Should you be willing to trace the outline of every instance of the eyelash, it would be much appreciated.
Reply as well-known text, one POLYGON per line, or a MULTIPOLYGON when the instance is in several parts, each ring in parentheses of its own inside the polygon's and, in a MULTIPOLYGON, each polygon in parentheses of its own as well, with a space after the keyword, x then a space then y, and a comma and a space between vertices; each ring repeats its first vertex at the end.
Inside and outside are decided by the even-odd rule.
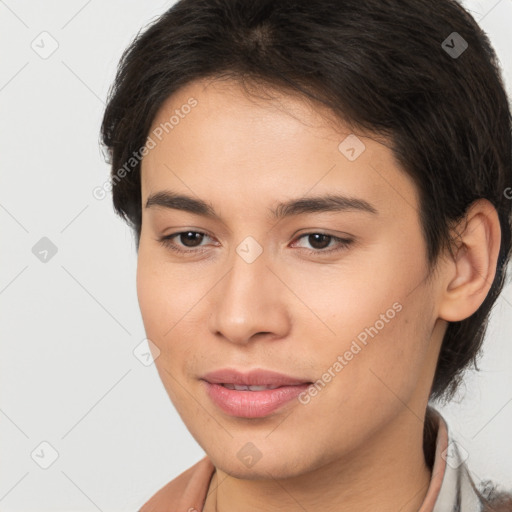
MULTIPOLYGON (((330 254, 339 252, 347 248, 355 240, 351 239, 347 239, 338 237, 324 233, 318 232, 310 232, 301 235, 296 239, 299 240, 304 237, 317 234, 326 236, 340 244, 340 247, 333 249, 303 249, 308 254, 314 255, 323 254, 330 254)), ((187 231, 178 232, 159 238, 158 240, 162 245, 178 253, 191 254, 199 254, 205 252, 205 250, 198 250, 194 248, 190 249, 183 249, 173 243, 172 239, 180 235, 189 233, 200 234, 209 237, 205 232, 189 230, 187 231)))

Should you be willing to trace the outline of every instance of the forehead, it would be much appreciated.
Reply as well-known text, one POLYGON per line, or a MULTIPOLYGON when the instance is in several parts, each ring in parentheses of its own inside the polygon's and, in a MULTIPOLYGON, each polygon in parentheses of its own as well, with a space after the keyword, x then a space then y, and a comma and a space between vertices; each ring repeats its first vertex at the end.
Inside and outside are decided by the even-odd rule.
POLYGON ((211 198, 212 203, 238 199, 243 202, 241 195, 268 202, 280 195, 302 195, 319 192, 332 191, 373 198, 376 205, 394 201, 395 208, 416 202, 416 192, 412 181, 402 170, 382 137, 353 131, 328 109, 301 97, 270 89, 254 89, 248 93, 238 82, 202 80, 188 84, 167 99, 162 105, 154 119, 149 134, 155 145, 142 160, 142 200, 150 193, 168 188, 211 198), (351 146, 352 152, 346 153, 346 145, 351 146))
MULTIPOLYGON (((231 161, 242 160, 247 164, 253 154, 263 157, 266 153, 274 160, 278 149, 283 154, 288 150, 295 152, 301 147, 301 156, 306 155, 312 144, 318 143, 318 139, 329 140, 336 148, 336 142, 345 131, 347 135, 351 132, 327 109, 296 95, 291 95, 269 87, 246 84, 247 90, 237 81, 204 79, 189 84, 179 90, 165 101, 154 118, 151 129, 152 133, 160 131, 163 144, 159 144, 161 151, 165 145, 194 147, 194 154, 198 157, 207 152, 220 154, 224 149, 230 149, 224 156, 231 161)), ((151 156, 160 156, 161 152, 156 150, 151 156)))

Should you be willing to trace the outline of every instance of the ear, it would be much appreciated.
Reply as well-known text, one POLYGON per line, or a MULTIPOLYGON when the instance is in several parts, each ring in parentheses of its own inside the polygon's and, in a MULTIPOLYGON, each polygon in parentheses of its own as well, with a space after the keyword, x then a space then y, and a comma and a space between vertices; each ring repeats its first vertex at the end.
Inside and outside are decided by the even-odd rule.
POLYGON ((447 255, 442 272, 445 277, 442 281, 441 298, 439 305, 439 317, 450 322, 461 321, 472 315, 484 301, 494 280, 501 240, 501 230, 497 212, 493 205, 486 199, 480 199, 472 203, 463 220, 454 227, 455 238, 453 243, 454 255, 447 255))

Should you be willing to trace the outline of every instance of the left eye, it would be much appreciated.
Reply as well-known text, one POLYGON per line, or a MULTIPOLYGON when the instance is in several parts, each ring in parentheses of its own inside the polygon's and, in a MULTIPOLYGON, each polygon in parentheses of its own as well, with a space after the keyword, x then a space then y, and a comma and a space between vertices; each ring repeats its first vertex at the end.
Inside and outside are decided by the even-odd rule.
MULTIPOLYGON (((161 237, 159 240, 163 245, 177 252, 187 253, 202 252, 194 250, 200 246, 205 237, 211 238, 206 233, 197 231, 184 231, 161 237), (176 245, 173 239, 178 238, 183 245, 176 245)), ((307 237, 309 243, 312 245, 313 249, 303 248, 310 253, 329 253, 342 250, 351 244, 354 240, 347 238, 342 238, 327 234, 321 233, 307 233, 298 237, 297 241, 307 237), (339 247, 332 249, 326 249, 332 241, 337 242, 339 247)))
POLYGON ((321 233, 307 233, 297 238, 299 240, 307 236, 308 243, 310 243, 316 250, 305 249, 311 253, 317 253, 321 252, 326 253, 335 252, 343 249, 350 245, 353 240, 348 238, 342 238, 327 234, 321 233), (325 250, 325 246, 326 248, 332 240, 338 243, 338 247, 331 249, 325 250))

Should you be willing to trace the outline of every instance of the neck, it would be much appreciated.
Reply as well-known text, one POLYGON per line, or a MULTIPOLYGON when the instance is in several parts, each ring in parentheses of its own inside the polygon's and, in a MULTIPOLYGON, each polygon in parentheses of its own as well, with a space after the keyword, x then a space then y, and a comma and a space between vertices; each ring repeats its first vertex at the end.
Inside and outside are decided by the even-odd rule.
POLYGON ((203 512, 254 512, 264 510, 270 512, 286 510, 290 512, 318 511, 327 512, 346 512, 356 510, 378 510, 382 512, 416 512, 422 504, 430 482, 431 471, 425 460, 423 445, 423 422, 407 409, 371 439, 342 458, 328 463, 305 474, 285 479, 245 480, 234 478, 217 468, 211 482, 203 512))

